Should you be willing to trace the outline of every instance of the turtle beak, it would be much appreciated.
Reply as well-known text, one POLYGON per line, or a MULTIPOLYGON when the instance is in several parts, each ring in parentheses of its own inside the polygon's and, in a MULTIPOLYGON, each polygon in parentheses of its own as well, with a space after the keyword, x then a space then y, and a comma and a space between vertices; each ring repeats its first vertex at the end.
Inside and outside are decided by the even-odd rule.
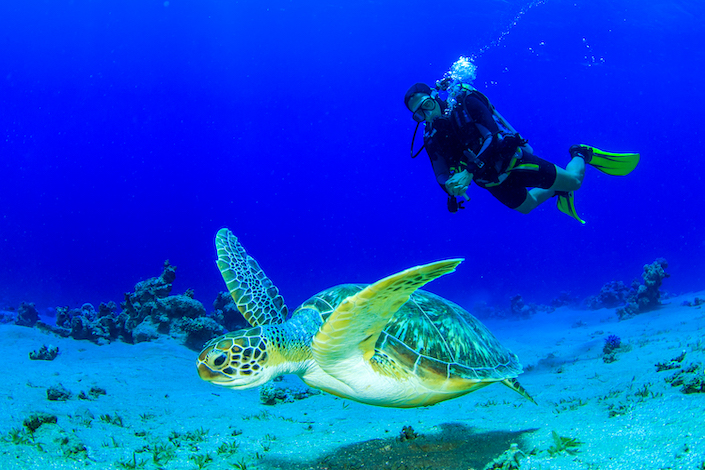
POLYGON ((202 362, 199 362, 197 369, 200 378, 207 382, 217 385, 233 389, 247 389, 256 387, 269 380, 268 376, 260 377, 245 377, 231 376, 219 371, 215 371, 206 364, 202 362))
POLYGON ((197 367, 198 371, 199 377, 205 381, 212 382, 216 382, 223 381, 227 380, 227 376, 220 372, 214 371, 210 368, 204 363, 200 362, 197 367))

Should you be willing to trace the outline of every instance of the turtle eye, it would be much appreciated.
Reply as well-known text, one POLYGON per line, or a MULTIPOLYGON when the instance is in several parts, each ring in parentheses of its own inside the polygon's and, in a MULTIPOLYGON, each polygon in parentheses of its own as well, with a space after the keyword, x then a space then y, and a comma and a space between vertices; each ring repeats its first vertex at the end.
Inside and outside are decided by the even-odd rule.
POLYGON ((227 356, 226 355, 221 353, 217 357, 213 359, 213 362, 214 366, 219 367, 223 365, 226 361, 227 360, 227 356))

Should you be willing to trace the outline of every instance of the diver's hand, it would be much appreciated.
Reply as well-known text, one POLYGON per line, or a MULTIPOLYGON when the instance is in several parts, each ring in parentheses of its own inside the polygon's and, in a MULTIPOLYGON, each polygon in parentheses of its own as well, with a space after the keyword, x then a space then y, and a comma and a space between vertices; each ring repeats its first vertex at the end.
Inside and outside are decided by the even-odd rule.
POLYGON ((461 172, 457 173, 452 176, 446 181, 445 186, 447 193, 452 196, 463 196, 468 199, 466 192, 473 179, 473 174, 468 172, 466 169, 461 172))

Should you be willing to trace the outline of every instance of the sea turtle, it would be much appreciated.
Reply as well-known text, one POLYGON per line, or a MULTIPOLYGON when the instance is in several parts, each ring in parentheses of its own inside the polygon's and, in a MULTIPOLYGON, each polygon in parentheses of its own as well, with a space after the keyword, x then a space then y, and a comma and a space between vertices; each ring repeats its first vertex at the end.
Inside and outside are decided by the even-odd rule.
POLYGON ((500 344, 493 334, 472 315, 454 303, 419 288, 428 282, 455 269, 462 259, 452 259, 410 268, 369 285, 345 284, 327 289, 309 299, 288 316, 288 310, 278 290, 228 229, 221 229, 216 236, 217 264, 236 305, 252 328, 231 332, 209 341, 199 355, 197 369, 201 378, 215 384, 235 389, 245 389, 262 385, 282 374, 296 374, 309 386, 342 397, 373 405, 404 408, 425 406, 461 396, 496 382, 501 382, 533 402, 531 398, 515 378, 523 371, 516 356, 500 344))

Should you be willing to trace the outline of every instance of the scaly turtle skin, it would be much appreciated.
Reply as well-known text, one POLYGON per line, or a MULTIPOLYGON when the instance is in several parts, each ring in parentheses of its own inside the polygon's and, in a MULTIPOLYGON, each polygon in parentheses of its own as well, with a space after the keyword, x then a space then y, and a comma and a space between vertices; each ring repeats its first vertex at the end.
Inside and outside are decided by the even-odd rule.
POLYGON ((277 289, 229 230, 221 229, 216 236, 217 264, 237 307, 253 328, 231 332, 208 342, 198 357, 198 373, 202 379, 228 388, 243 389, 259 386, 282 374, 296 374, 308 385, 335 395, 373 405, 404 408, 430 405, 461 396, 496 382, 503 383, 533 402, 533 400, 515 379, 522 371, 516 356, 500 344, 490 331, 468 312, 452 302, 418 288, 432 280, 455 269, 462 259, 447 260, 408 269, 369 285, 346 284, 330 288, 312 297, 295 310, 287 321, 287 308, 277 289))

